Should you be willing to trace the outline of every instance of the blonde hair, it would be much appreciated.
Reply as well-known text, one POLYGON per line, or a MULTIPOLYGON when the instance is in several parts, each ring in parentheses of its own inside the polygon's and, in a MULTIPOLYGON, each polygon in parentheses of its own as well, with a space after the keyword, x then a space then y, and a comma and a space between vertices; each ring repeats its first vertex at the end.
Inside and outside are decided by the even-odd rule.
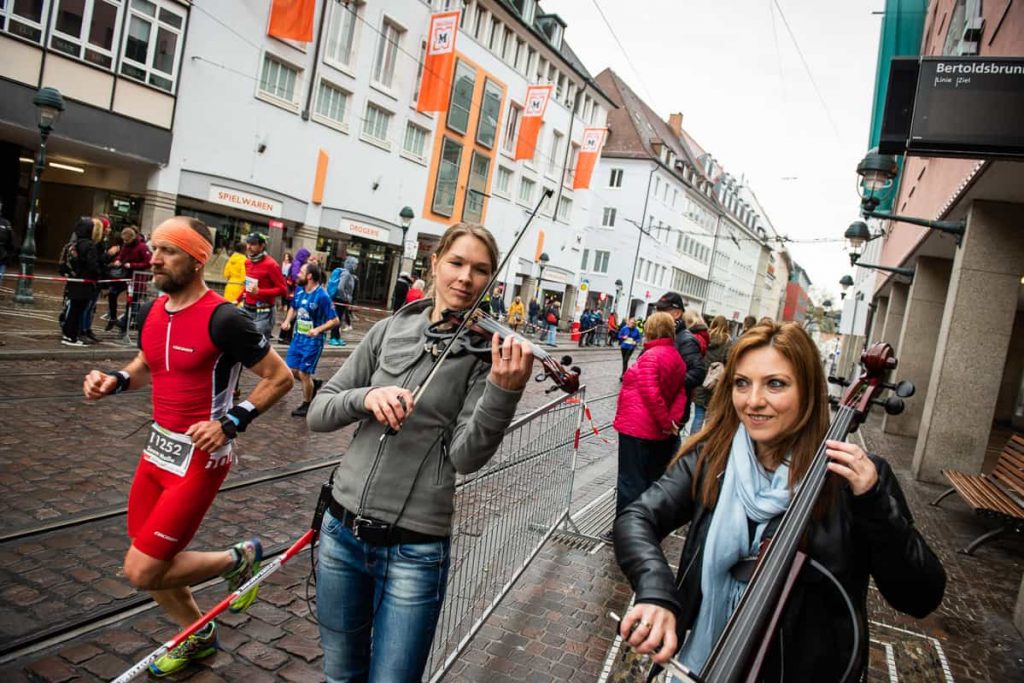
POLYGON ((675 321, 669 313, 665 312, 656 312, 647 319, 644 326, 644 332, 646 340, 652 340, 666 338, 673 338, 675 334, 675 321))
POLYGON ((684 309, 682 316, 685 326, 688 328, 700 321, 702 321, 701 317, 695 312, 689 309, 684 309))
POLYGON ((136 238, 138 234, 134 227, 129 226, 121 230, 120 236, 124 242, 130 242, 136 238))
MULTIPOLYGON (((483 243, 488 253, 491 269, 487 276, 492 276, 497 268, 499 257, 499 250, 495 238, 489 230, 480 224, 467 222, 459 222, 449 227, 442 236, 433 254, 435 262, 439 261, 452 247, 458 238, 468 235, 476 238, 483 243)), ((426 289, 427 295, 432 297, 434 293, 433 273, 431 271, 429 285, 426 289)))
POLYGON ((709 333, 710 343, 717 346, 727 343, 730 339, 730 334, 728 320, 723 316, 719 315, 714 317, 709 328, 709 333))
POLYGON ((91 218, 93 227, 91 234, 91 240, 94 242, 99 243, 103 241, 104 233, 103 222, 97 218, 91 218))

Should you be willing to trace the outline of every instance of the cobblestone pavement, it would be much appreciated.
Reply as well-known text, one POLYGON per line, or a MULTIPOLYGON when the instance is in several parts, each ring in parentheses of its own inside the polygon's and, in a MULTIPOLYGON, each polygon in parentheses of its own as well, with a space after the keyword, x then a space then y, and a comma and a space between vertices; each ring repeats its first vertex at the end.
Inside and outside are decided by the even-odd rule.
MULTIPOLYGON (((1022 574, 1024 543, 1017 536, 994 541, 969 558, 955 552, 988 525, 951 496, 940 509, 926 505, 942 488, 912 481, 908 474, 914 441, 881 434, 873 418, 863 431, 867 445, 892 461, 920 528, 945 564, 949 579, 946 597, 938 612, 920 621, 895 613, 871 590, 871 679, 890 678, 891 665, 901 681, 1019 681, 1024 667, 1024 641, 1012 625, 1011 614, 1022 574)), ((624 612, 631 595, 608 546, 551 539, 444 677, 452 681, 598 681, 614 642, 614 626, 606 612, 624 612)), ((12 430, 7 415, 0 419, 0 505, 4 532, 48 518, 37 511, 56 508, 60 517, 122 504, 139 444, 100 426, 112 417, 111 409, 63 404, 59 415, 36 417, 37 410, 21 406, 12 430), (63 457, 29 457, 30 449, 48 452, 52 438, 63 457), (10 472, 16 471, 15 483, 29 487, 19 492, 7 489, 10 472), (50 502, 31 507, 34 496, 51 496, 50 502), (45 463, 44 476, 23 474, 45 463), (110 452, 108 461, 90 455, 110 452), (77 478, 90 488, 80 493, 77 478), (26 514, 10 523, 8 514, 26 514)), ((118 609, 138 598, 117 571, 124 548, 123 517, 112 518, 0 545, 0 636, 8 643, 46 626, 118 609)), ((309 556, 304 553, 268 581, 259 601, 244 615, 218 618, 223 651, 172 680, 215 681, 322 681, 316 626, 305 600, 309 556)), ((156 610, 147 610, 0 665, 0 681, 109 680, 174 633, 174 627, 156 610)), ((196 547, 220 547, 258 528, 269 547, 289 544, 307 523, 313 495, 325 472, 316 471, 222 493, 195 540, 196 547)), ((264 431, 227 483, 343 451, 348 433, 309 436, 301 422, 286 415, 299 400, 294 394, 256 425, 264 431)), ((573 511, 614 487, 615 447, 592 437, 581 443, 573 489, 573 511)), ((585 358, 590 401, 617 389, 617 353, 585 358)), ((147 403, 121 404, 126 426, 145 419, 147 403)), ((614 413, 614 399, 593 402, 595 423, 605 425, 614 413)), ((81 361, 56 361, 30 369, 81 373, 81 361)), ((209 607, 223 596, 222 583, 198 591, 201 607, 209 607)), ((520 404, 524 413, 551 399, 534 386, 520 404)), ((667 557, 678 556, 679 538, 667 540, 667 557)), ((602 433, 614 442, 614 431, 602 433)))

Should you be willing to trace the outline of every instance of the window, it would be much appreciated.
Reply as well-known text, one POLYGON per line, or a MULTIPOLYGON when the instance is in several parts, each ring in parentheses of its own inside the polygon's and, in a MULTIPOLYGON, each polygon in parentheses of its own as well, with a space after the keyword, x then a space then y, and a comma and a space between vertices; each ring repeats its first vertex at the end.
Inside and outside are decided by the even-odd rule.
POLYGON ((600 273, 607 273, 610 255, 608 251, 594 250, 593 272, 600 273))
POLYGON ((571 187, 577 169, 580 150, 580 145, 574 142, 570 143, 570 159, 568 167, 563 175, 563 182, 567 187, 571 187))
POLYGON ((364 139, 389 147, 391 146, 388 139, 389 133, 389 128, 392 117, 391 113, 373 104, 368 102, 362 128, 362 135, 364 139))
POLYGON ((564 137, 559 131, 552 131, 551 141, 547 166, 547 175, 554 177, 562 161, 562 142, 564 137))
POLYGON ((411 122, 407 122, 402 148, 404 153, 421 161, 425 159, 428 131, 416 125, 411 122))
MULTIPOLYGON (((114 57, 114 36, 118 35, 122 2, 118 0, 57 0, 54 4, 50 45, 51 49, 107 69, 112 68, 114 57)), ((156 5, 146 0, 137 0, 132 4, 145 5, 156 15, 156 5)), ((34 14, 34 10, 22 9, 20 13, 34 14)))
POLYGON ((173 92, 182 41, 181 34, 184 24, 184 16, 146 0, 132 0, 129 9, 129 22, 122 51, 121 74, 169 92, 173 92))
POLYGON ((49 0, 7 0, 0 9, 0 28, 9 33, 38 44, 42 43, 42 36, 44 19, 49 9, 49 0))
POLYGON ((562 196, 559 202, 556 219, 563 221, 568 222, 571 214, 572 200, 567 197, 562 196))
POLYGON ((346 126, 345 120, 348 104, 349 94, 326 81, 321 80, 318 89, 315 111, 316 116, 340 127, 346 126))
POLYGON ((513 170, 499 166, 497 170, 497 174, 495 188, 495 193, 505 196, 509 196, 513 177, 513 170))
POLYGON ((296 85, 300 71, 266 52, 264 59, 259 88, 261 93, 272 98, 297 106, 296 97, 296 85))
POLYGON ((502 40, 501 53, 501 59, 507 63, 511 61, 512 52, 515 42, 514 35, 511 29, 507 27, 505 27, 502 40))
POLYGON ((476 135, 476 142, 488 148, 493 148, 495 140, 503 93, 499 85, 487 78, 485 85, 476 135))
POLYGON ((531 204, 534 190, 536 184, 533 180, 523 177, 520 182, 519 195, 519 202, 527 204, 531 204))
POLYGON ((473 151, 470 172, 463 211, 463 221, 481 222, 486 196, 486 186, 490 163, 490 158, 478 152, 473 151))
POLYGON ((422 86, 422 79, 426 57, 426 41, 421 41, 417 65, 416 85, 412 100, 414 104, 418 101, 419 94, 422 86))
POLYGON ((479 6, 475 18, 473 32, 473 36, 478 40, 482 40, 484 28, 487 26, 486 19, 487 11, 481 6, 479 6))
POLYGON ((453 211, 463 146, 453 139, 446 137, 443 140, 432 205, 432 212, 450 217, 453 211))
POLYGON ((385 18, 383 24, 373 69, 373 81, 389 89, 393 86, 398 49, 404 31, 385 18))
POLYGON ((581 271, 586 271, 587 269, 589 257, 589 249, 584 249, 583 252, 581 264, 581 271))
POLYGON ((617 213, 617 209, 614 207, 604 207, 603 211, 602 226, 607 227, 614 227, 617 213))
POLYGON ((502 25, 499 19, 494 16, 491 20, 490 35, 488 45, 489 49, 493 52, 497 52, 497 49, 502 33, 501 29, 502 25))
POLYGON ((522 108, 521 106, 514 103, 510 103, 507 117, 505 133, 503 139, 502 149, 509 154, 514 154, 522 108))
POLYGON ((328 28, 324 58, 327 63, 347 69, 353 67, 355 32, 357 21, 357 14, 361 9, 361 5, 354 3, 328 3, 333 7, 328 28))
POLYGON ((658 195, 661 183, 660 178, 661 177, 655 177, 654 192, 654 194, 653 192, 655 199, 658 195))
POLYGON ((447 127, 464 135, 467 131, 472 101, 476 74, 474 69, 460 60, 456 66, 454 83, 450 100, 447 122, 447 127))
MULTIPOLYGON (((553 190, 550 194, 545 192, 541 206, 540 213, 553 217, 555 207, 553 206, 554 200, 553 190)), ((544 188, 546 191, 552 188, 544 188)))
POLYGON ((623 169, 617 168, 613 168, 610 172, 609 187, 618 188, 622 187, 623 175, 623 169))

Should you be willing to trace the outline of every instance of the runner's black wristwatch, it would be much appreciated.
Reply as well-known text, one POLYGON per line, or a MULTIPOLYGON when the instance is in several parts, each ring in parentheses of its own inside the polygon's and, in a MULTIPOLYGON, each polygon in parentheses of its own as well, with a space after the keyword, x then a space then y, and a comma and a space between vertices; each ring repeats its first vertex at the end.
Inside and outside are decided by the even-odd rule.
POLYGON ((225 435, 230 441, 237 437, 238 428, 234 421, 226 415, 219 418, 219 420, 222 430, 225 435))

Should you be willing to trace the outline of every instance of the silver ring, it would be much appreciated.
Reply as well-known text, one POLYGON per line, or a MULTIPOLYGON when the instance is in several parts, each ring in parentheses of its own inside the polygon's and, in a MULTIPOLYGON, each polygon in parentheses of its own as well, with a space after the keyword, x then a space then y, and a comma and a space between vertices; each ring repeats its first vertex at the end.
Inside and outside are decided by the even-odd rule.
POLYGON ((639 625, 648 629, 652 629, 652 624, 645 622, 641 621, 639 625))
POLYGON ((501 359, 503 361, 511 361, 511 357, 510 356, 508 357, 502 356, 501 359))

